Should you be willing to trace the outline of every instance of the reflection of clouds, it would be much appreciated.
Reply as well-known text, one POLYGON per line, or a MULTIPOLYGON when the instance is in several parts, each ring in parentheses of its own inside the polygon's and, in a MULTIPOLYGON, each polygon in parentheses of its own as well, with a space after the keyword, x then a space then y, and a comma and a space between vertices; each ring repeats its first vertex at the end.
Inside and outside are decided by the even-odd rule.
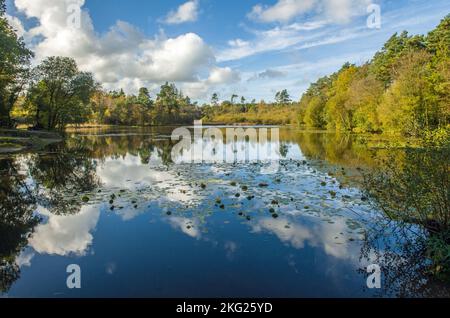
POLYGON ((22 267, 27 267, 31 266, 31 261, 32 259, 35 255, 36 254, 27 249, 23 251, 17 256, 16 261, 17 266, 22 267))
POLYGON ((253 227, 254 232, 260 232, 264 230, 273 233, 282 241, 290 244, 294 247, 298 249, 304 248, 305 242, 309 240, 311 241, 314 239, 311 232, 309 228, 298 224, 292 225, 288 228, 285 226, 288 224, 288 220, 284 219, 275 219, 263 218, 256 223, 253 227))
POLYGON ((197 220, 181 217, 169 217, 168 220, 172 227, 181 231, 191 237, 199 239, 201 235, 201 234, 199 230, 199 225, 197 220))
POLYGON ((261 142, 250 142, 239 140, 234 142, 228 141, 213 140, 207 138, 199 140, 195 140, 189 149, 172 154, 174 162, 178 164, 196 162, 216 163, 253 162, 266 162, 277 161, 282 159, 305 160, 298 144, 290 143, 283 144, 287 147, 286 158, 282 157, 280 153, 280 143, 271 141, 261 142))
POLYGON ((83 206, 78 214, 72 215, 55 215, 42 208, 38 209, 40 214, 48 217, 47 223, 36 226, 35 232, 29 241, 30 246, 37 252, 43 254, 54 254, 64 256, 73 253, 79 255, 84 255, 91 244, 93 239, 91 232, 96 226, 99 219, 100 211, 98 207, 90 206, 83 206))
POLYGON ((123 189, 127 189, 133 191, 143 187, 154 187, 160 191, 160 193, 155 193, 155 197, 161 198, 162 195, 169 200, 182 203, 188 203, 193 201, 196 197, 191 187, 188 186, 188 181, 177 175, 175 170, 164 171, 156 169, 152 169, 151 165, 143 165, 139 157, 130 155, 126 155, 123 159, 106 159, 102 165, 97 168, 97 174, 106 188, 110 187, 113 188, 120 185, 123 189), (132 182, 127 181, 132 180, 132 182))
POLYGON ((336 239, 337 235, 346 231, 347 227, 345 223, 345 219, 336 219, 334 224, 325 223, 325 222, 321 220, 316 224, 307 226, 302 224, 289 222, 289 220, 284 218, 275 219, 269 218, 263 218, 257 222, 252 226, 254 232, 259 232, 266 231, 274 234, 283 242, 291 245, 295 248, 300 249, 304 248, 306 243, 307 244, 314 247, 322 247, 326 254, 342 259, 352 258, 352 255, 358 255, 350 251, 350 246, 345 238, 336 239))

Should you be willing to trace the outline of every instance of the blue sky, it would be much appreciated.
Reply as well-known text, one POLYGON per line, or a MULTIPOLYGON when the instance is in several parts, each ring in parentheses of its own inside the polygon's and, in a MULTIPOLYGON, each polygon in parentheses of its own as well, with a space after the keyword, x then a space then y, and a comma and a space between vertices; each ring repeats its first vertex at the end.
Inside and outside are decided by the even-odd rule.
POLYGON ((233 93, 252 99, 271 101, 278 90, 287 88, 294 99, 298 99, 311 82, 338 69, 347 61, 360 64, 368 60, 393 33, 408 30, 411 34, 426 33, 435 27, 444 16, 450 13, 450 0, 421 1, 415 0, 226 0, 166 0, 162 1, 122 0, 8 0, 8 12, 12 24, 36 52, 36 62, 50 55, 66 55, 76 59, 81 69, 93 72, 97 79, 107 89, 123 88, 128 92, 133 93, 141 86, 147 86, 155 93, 163 81, 173 81, 187 94, 200 102, 208 101, 212 92, 218 92, 222 99, 229 99, 233 93), (381 13, 381 28, 369 28, 366 23, 369 16, 367 9, 370 4, 380 5, 381 13), (79 9, 81 19, 78 27, 69 26, 67 20, 75 7, 79 9))

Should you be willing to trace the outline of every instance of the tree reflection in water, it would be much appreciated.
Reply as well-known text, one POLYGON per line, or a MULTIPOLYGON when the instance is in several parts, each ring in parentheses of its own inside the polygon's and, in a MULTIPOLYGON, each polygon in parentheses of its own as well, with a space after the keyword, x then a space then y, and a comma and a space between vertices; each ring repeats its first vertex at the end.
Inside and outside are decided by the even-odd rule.
POLYGON ((36 184, 35 194, 38 204, 56 215, 65 215, 78 213, 82 204, 79 194, 91 192, 99 185, 99 181, 96 175, 96 162, 91 159, 91 154, 89 150, 81 140, 73 140, 69 143, 65 144, 59 144, 49 149, 49 153, 44 155, 38 154, 34 155, 29 162, 29 170, 32 177, 36 184))
POLYGON ((7 292, 11 286, 20 276, 20 268, 15 260, 28 243, 28 240, 35 228, 40 222, 40 218, 34 213, 37 205, 46 208, 52 213, 58 215, 77 214, 80 210, 83 201, 74 199, 80 193, 93 191, 99 184, 96 174, 96 165, 87 147, 78 140, 73 140, 69 143, 61 144, 50 147, 48 152, 44 154, 35 154, 28 157, 0 159, 0 293, 7 292), (26 173, 20 171, 19 166, 21 160, 34 182, 31 186, 25 182, 26 173))
MULTIPOLYGON (((407 227, 400 225, 379 216, 376 220, 372 220, 373 226, 366 233, 366 238, 362 246, 360 259, 362 263, 369 264, 378 264, 381 268, 383 277, 382 282, 382 288, 377 292, 380 297, 436 297, 450 297, 450 289, 448 285, 432 276, 430 272, 430 263, 427 257, 427 246, 426 233, 420 231, 418 227, 412 225, 407 227)), ((367 275, 366 269, 360 269, 361 274, 367 275)))
POLYGON ((371 221, 374 226, 363 249, 363 254, 369 257, 372 252, 385 268, 385 286, 398 296, 406 297, 411 296, 449 296, 450 248, 450 181, 448 172, 450 171, 450 139, 447 132, 427 137, 419 147, 407 147, 401 151, 393 149, 387 160, 380 161, 378 167, 364 177, 364 189, 378 210, 383 212, 379 220, 371 221), (447 284, 439 283, 438 279, 448 282, 447 284))
POLYGON ((23 248, 27 245, 29 237, 33 231, 34 227, 39 223, 39 218, 33 214, 35 207, 35 197, 25 182, 25 177, 19 173, 19 168, 14 159, 0 159, 0 258, 0 293, 8 291, 14 281, 18 279, 20 275, 20 269, 16 262, 16 258, 23 248))

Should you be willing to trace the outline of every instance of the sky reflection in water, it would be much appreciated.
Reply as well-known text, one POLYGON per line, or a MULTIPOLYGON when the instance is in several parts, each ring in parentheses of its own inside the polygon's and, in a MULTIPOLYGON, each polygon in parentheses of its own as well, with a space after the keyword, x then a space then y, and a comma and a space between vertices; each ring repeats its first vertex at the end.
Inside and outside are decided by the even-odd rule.
POLYGON ((64 184, 59 202, 78 202, 79 210, 67 214, 62 207, 57 214, 52 209, 52 191, 34 177, 29 165, 38 156, 45 156, 52 163, 54 153, 48 153, 18 156, 14 159, 27 174, 26 183, 48 199, 38 203, 36 210, 42 220, 15 261, 22 271, 5 296, 60 297, 96 297, 100 296, 141 297, 335 297, 369 297, 375 293, 366 289, 366 276, 357 271, 368 264, 368 260, 360 260, 361 241, 364 237, 364 226, 359 217, 372 213, 371 208, 362 198, 358 189, 343 183, 340 165, 319 160, 322 155, 318 152, 315 159, 302 139, 290 138, 299 132, 286 131, 281 137, 284 153, 279 172, 275 174, 260 174, 263 164, 256 162, 237 164, 169 164, 167 158, 170 151, 169 133, 160 131, 149 133, 89 133, 76 136, 90 149, 88 153, 98 185, 83 193, 64 184), (74 263, 82 267, 82 289, 67 290, 65 266, 74 263), (84 195, 90 202, 81 202, 84 195))

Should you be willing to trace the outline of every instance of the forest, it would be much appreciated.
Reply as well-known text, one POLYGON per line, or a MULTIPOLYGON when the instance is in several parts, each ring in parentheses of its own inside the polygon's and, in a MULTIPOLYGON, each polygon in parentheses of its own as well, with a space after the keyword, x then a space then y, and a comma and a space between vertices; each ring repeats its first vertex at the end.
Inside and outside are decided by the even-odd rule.
POLYGON ((447 127, 450 122, 450 16, 446 16, 437 28, 426 36, 418 35, 410 37, 406 31, 392 36, 372 60, 360 66, 345 64, 338 72, 320 79, 311 85, 300 101, 299 109, 301 122, 310 127, 347 131, 375 133, 380 132, 392 132, 408 136, 417 136, 426 131, 447 127))
POLYGON ((234 94, 227 100, 220 102, 218 93, 214 93, 209 104, 199 105, 195 103, 172 83, 164 83, 159 92, 152 96, 147 88, 141 88, 137 95, 126 95, 123 90, 106 91, 96 82, 92 73, 80 71, 74 59, 67 57, 49 57, 33 68, 31 63, 34 53, 26 47, 23 39, 18 37, 14 29, 9 25, 5 15, 5 1, 1 0, 0 5, 0 30, 1 44, 0 53, 0 127, 11 128, 21 125, 38 130, 64 130, 67 125, 79 125, 83 124, 140 126, 186 124, 200 118, 209 123, 235 124, 240 123, 263 124, 285 124, 298 125, 309 128, 365 133, 395 133, 410 137, 420 136, 424 132, 448 127, 450 123, 450 15, 446 16, 437 27, 427 35, 409 35, 406 31, 392 36, 371 61, 359 66, 347 63, 336 73, 323 77, 312 83, 299 102, 292 101, 287 89, 277 93, 273 103, 249 101, 234 94))

